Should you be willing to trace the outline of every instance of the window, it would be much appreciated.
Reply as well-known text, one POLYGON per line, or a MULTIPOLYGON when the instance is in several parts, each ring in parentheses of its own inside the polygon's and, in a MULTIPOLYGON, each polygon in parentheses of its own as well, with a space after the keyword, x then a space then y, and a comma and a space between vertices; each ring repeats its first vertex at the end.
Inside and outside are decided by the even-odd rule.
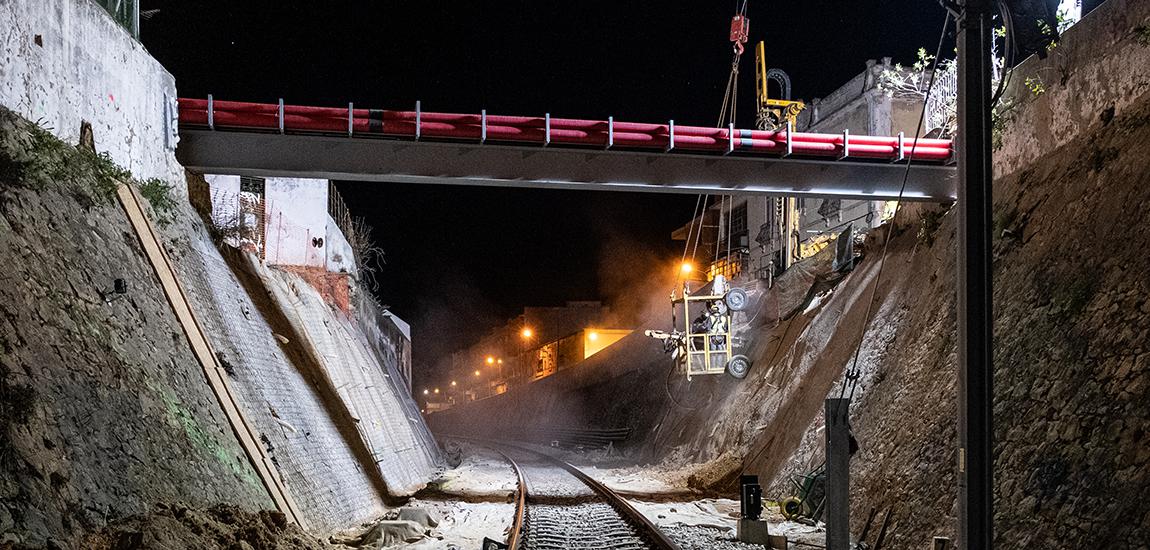
POLYGON ((737 236, 747 233, 747 204, 744 202, 732 208, 730 215, 730 235, 737 236))
POLYGON ((262 196, 264 194, 265 186, 265 178, 241 176, 240 181, 240 193, 250 193, 262 196))

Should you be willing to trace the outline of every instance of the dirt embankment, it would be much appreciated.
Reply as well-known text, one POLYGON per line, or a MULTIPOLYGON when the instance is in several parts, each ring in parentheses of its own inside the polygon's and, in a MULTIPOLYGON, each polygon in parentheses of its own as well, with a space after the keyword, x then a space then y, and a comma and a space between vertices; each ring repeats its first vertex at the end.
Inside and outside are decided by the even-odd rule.
POLYGON ((226 501, 254 511, 272 504, 233 434, 120 207, 114 203, 115 180, 124 175, 106 158, 60 143, 47 132, 0 107, 0 254, 5 266, 0 271, 0 540, 75 548, 75 538, 123 517, 149 511, 154 503, 178 499, 200 507, 226 501), (116 294, 116 279, 122 279, 126 293, 116 294))

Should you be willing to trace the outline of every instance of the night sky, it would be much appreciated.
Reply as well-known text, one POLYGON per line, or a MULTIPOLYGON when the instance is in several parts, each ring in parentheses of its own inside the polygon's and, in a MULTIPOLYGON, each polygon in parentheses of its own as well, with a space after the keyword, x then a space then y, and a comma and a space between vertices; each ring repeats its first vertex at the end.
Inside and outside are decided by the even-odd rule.
MULTIPOLYGON (((715 124, 730 66, 729 22, 736 9, 734 1, 640 2, 588 0, 560 2, 386 2, 210 1, 142 0, 142 10, 161 10, 141 24, 144 46, 175 75, 181 96, 271 102, 280 97, 295 104, 411 109, 418 98, 427 111, 492 113, 623 120, 706 125, 715 124)), ((668 236, 691 217, 695 196, 344 182, 338 186, 354 215, 365 217, 387 257, 377 276, 379 298, 413 326, 417 385, 435 357, 467 343, 528 305, 560 305, 567 300, 608 299, 621 291, 612 275, 622 257, 677 259, 682 250, 668 236)), ((765 40, 769 66, 781 68, 791 75, 796 99, 824 96, 864 69, 866 59, 889 56, 908 64, 919 47, 934 49, 944 10, 934 0, 750 0, 751 41, 765 40)), ((753 127, 754 71, 750 51, 741 66, 739 113, 741 127, 753 127)))

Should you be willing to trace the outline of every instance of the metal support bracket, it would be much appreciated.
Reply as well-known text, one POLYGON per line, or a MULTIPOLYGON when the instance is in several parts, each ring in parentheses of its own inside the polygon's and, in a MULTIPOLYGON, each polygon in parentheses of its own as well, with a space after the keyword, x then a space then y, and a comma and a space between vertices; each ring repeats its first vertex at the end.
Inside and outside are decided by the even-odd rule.
POLYGON ((735 151, 734 131, 734 127, 733 123, 729 123, 728 128, 728 146, 727 151, 723 154, 726 155, 731 153, 735 151))
POLYGON ((614 133, 613 116, 608 116, 608 129, 606 149, 611 149, 614 145, 614 133))
POLYGON ((842 154, 838 157, 840 160, 849 157, 849 129, 844 129, 843 133, 842 154))
POLYGON ((212 94, 208 94, 208 107, 207 111, 208 121, 208 126, 210 130, 215 130, 214 123, 214 99, 212 94))
POLYGON ((353 102, 348 102, 348 136, 352 138, 354 131, 354 106, 353 102))
POLYGON ((487 138, 487 114, 484 108, 481 112, 481 127, 480 144, 485 143, 487 138))
POLYGON ((789 157, 793 152, 793 142, 792 138, 793 128, 793 123, 788 120, 786 124, 786 137, 785 144, 786 150, 782 157, 789 157))
POLYGON ((415 121, 414 138, 417 142, 421 137, 421 101, 417 100, 415 106, 415 121))
POLYGON ((277 119, 278 131, 281 135, 285 133, 284 112, 284 102, 283 98, 279 98, 278 102, 277 115, 277 119))
POLYGON ((897 157, 891 162, 897 163, 902 162, 905 158, 905 136, 904 132, 899 132, 897 136, 897 157))
POLYGON ((545 132, 544 145, 545 147, 549 145, 551 141, 551 118, 549 113, 545 113, 545 132))
POLYGON ((668 126, 668 143, 665 149, 665 152, 670 152, 674 149, 675 135, 675 129, 674 120, 670 119, 668 126))

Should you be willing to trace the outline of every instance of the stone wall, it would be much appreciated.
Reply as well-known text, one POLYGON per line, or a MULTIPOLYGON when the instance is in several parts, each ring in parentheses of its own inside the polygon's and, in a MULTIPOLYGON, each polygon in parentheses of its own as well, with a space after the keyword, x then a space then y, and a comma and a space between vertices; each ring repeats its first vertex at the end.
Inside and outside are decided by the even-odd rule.
POLYGON ((53 539, 59 547, 74 548, 77 537, 126 516, 148 512, 158 503, 179 501, 202 508, 225 500, 253 511, 273 506, 231 429, 121 208, 113 202, 114 183, 100 176, 97 159, 62 144, 5 109, 0 109, 0 255, 5 263, 0 278, 0 540, 42 545, 53 539), (127 293, 105 302, 117 279, 125 280, 127 293))
POLYGON ((100 6, 89 0, 0 0, 0 44, 4 45, 0 57, 0 104, 31 120, 51 129, 52 133, 70 143, 77 143, 82 120, 92 124, 97 150, 109 152, 113 160, 140 178, 160 177, 178 186, 182 185, 182 169, 175 159, 174 104, 176 95, 174 78, 100 6))

